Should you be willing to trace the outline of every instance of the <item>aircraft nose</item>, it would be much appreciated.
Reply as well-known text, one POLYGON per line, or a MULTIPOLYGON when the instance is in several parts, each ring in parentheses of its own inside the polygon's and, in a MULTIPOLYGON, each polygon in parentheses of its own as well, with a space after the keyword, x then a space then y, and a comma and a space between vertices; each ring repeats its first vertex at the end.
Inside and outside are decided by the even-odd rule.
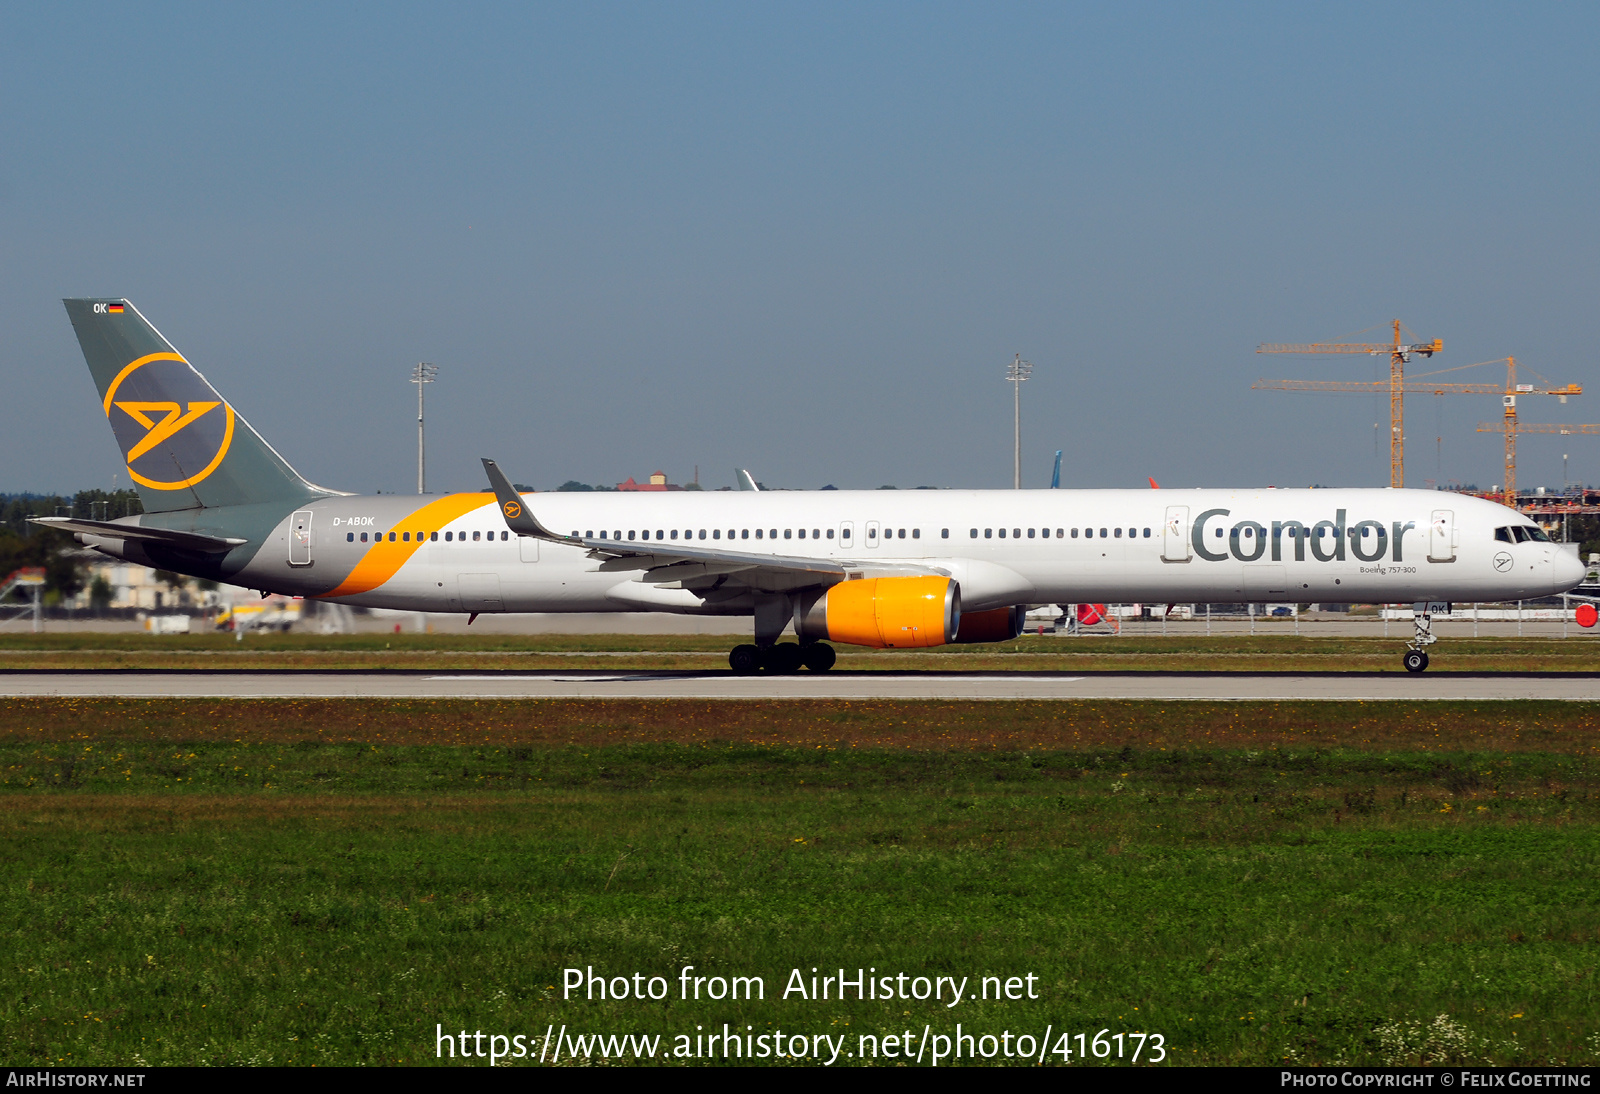
POLYGON ((1583 582, 1587 572, 1587 568, 1581 559, 1578 545, 1561 545, 1557 550, 1552 567, 1553 586, 1551 592, 1559 594, 1570 590, 1583 582))

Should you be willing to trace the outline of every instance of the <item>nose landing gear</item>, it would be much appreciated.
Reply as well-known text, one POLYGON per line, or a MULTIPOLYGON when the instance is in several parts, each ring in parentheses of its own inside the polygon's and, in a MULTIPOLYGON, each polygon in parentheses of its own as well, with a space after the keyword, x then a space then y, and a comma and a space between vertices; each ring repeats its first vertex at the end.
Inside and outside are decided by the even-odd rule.
POLYGON ((1425 648, 1438 640, 1431 630, 1432 612, 1431 605, 1419 603, 1414 606, 1414 633, 1413 638, 1403 656, 1403 664, 1407 672, 1418 673, 1425 671, 1429 664, 1429 656, 1425 648))

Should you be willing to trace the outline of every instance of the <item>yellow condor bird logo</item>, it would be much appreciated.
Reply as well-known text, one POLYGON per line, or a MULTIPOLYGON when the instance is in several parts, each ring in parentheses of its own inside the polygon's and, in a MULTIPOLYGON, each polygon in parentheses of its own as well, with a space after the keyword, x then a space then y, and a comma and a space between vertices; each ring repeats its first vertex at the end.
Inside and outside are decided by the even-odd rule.
POLYGON ((502 507, 507 518, 515 519, 521 515, 522 508, 518 502, 507 500, 502 507))
POLYGON ((234 433, 235 411, 219 398, 184 400, 116 400, 116 395, 128 379, 145 366, 169 361, 183 367, 159 377, 153 386, 159 394, 167 394, 173 387, 191 394, 216 396, 180 355, 168 352, 143 356, 125 366, 109 386, 104 399, 104 409, 124 447, 129 476, 140 485, 159 490, 176 490, 194 486, 212 474, 226 456, 234 433), (152 452, 155 466, 144 468, 149 472, 178 470, 182 477, 175 480, 144 473, 135 465, 152 452), (113 406, 144 431, 142 437, 112 418, 113 406), (212 412, 224 408, 219 429, 212 412), (185 472, 194 466, 200 469, 191 474, 185 472))

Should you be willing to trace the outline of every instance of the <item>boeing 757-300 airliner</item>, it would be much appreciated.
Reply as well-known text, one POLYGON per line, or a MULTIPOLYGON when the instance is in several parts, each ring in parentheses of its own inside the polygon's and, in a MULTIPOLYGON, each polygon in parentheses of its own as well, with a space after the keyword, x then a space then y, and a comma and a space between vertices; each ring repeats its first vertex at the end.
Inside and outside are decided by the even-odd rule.
POLYGON ((1420 608, 1403 662, 1411 672, 1427 668, 1431 613, 1451 602, 1538 598, 1570 590, 1585 576, 1576 551, 1554 543, 1526 517, 1497 503, 1459 494, 1395 489, 1009 490, 520 494, 492 460, 483 460, 490 490, 430 497, 355 495, 316 486, 303 479, 129 302, 103 298, 64 301, 145 513, 112 521, 35 518, 114 558, 254 589, 353 605, 433 612, 655 612, 752 616, 754 641, 731 650, 734 672, 826 671, 835 661, 831 642, 874 647, 923 647, 1014 638, 1027 605, 1088 602, 1201 603, 1229 601, 1412 602, 1420 608), (798 642, 777 641, 791 627, 798 642))

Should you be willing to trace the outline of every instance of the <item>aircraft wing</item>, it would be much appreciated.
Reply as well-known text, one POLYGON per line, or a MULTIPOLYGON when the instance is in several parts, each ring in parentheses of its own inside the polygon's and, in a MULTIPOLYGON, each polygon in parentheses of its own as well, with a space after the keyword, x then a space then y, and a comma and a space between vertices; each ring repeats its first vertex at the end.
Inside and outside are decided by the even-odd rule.
MULTIPOLYGON (((853 572, 868 568, 864 563, 851 560, 821 559, 745 552, 717 547, 661 542, 628 542, 562 535, 547 529, 526 507, 525 502, 493 460, 482 459, 506 526, 516 535, 585 548, 603 572, 645 571, 641 580, 665 587, 698 588, 709 585, 723 586, 730 582, 766 592, 836 584, 853 572)), ((871 563, 873 573, 929 574, 936 572, 926 566, 871 563)))
POLYGON ((112 522, 60 517, 29 517, 30 523, 69 532, 109 538, 155 543, 178 549, 206 554, 223 554, 249 541, 244 539, 217 537, 204 534, 112 522))

